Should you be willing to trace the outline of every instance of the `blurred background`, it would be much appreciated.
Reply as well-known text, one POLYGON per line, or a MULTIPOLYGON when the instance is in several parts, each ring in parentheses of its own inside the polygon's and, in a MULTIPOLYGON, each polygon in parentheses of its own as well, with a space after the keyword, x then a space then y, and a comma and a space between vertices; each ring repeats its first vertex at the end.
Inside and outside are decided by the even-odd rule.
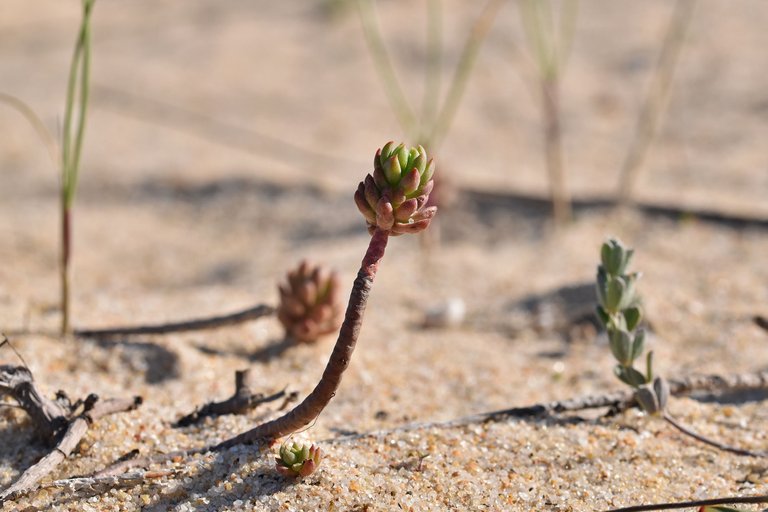
MULTIPOLYGON (((473 192, 472 215, 481 220, 446 235, 449 241, 473 233, 465 242, 535 238, 548 231, 550 180, 547 157, 547 120, 541 85, 554 74, 563 190, 578 201, 614 201, 622 172, 649 107, 656 109, 630 195, 638 202, 686 211, 706 210, 757 220, 768 218, 768 53, 768 6, 760 0, 522 2, 426 0, 268 2, 247 0, 213 1, 99 0, 94 8, 91 106, 76 202, 75 267, 80 269, 80 290, 144 291, 239 283, 243 290, 273 294, 273 278, 287 266, 284 249, 295 255, 324 251, 332 261, 354 268, 358 256, 332 240, 347 236, 364 237, 364 228, 350 199, 359 180, 369 171, 372 152, 390 139, 428 143, 450 190, 473 192), (429 138, 417 120, 437 117, 452 91, 457 66, 467 73, 439 137, 429 138), (375 53, 377 36, 414 121, 405 123, 375 53), (512 222, 517 208, 494 209, 500 199, 535 205, 537 222, 512 222), (464 61, 469 37, 476 53, 464 61), (486 223, 485 214, 510 220, 486 223)), ((0 274, 6 298, 27 288, 55 303, 58 174, 33 130, 17 112, 0 105, 0 234, 4 241, 0 274)), ((81 9, 77 0, 3 0, 0 4, 0 90, 27 102, 55 135, 60 131, 67 74, 81 9)), ((18 318, 20 306, 6 307, 6 318, 18 318)))
MULTIPOLYGON (((211 181, 223 176, 308 181, 347 191, 368 168, 370 150, 390 139, 405 138, 367 48, 355 0, 293 2, 99 0, 93 19, 93 96, 83 166, 83 188, 192 180, 211 181)), ((768 215, 768 150, 768 79, 766 54, 768 9, 761 0, 698 1, 690 15, 687 36, 675 70, 668 105, 636 186, 637 198, 696 206, 729 208, 744 213, 768 215)), ((612 194, 653 78, 675 1, 606 1, 580 1, 573 22, 574 33, 560 79, 563 156, 567 187, 576 196, 612 194)), ((476 58, 454 121, 434 151, 456 183, 547 196, 547 175, 542 154, 541 116, 536 79, 536 64, 519 4, 501 2, 476 58)), ((29 103, 53 131, 61 121, 68 67, 80 14, 80 1, 4 0, 0 6, 0 89, 29 103)), ((375 1, 377 21, 404 93, 417 112, 422 106, 428 61, 427 28, 429 1, 375 1)), ((55 173, 31 130, 11 110, 1 110, 3 201, 55 185, 55 173)), ((466 39, 485 4, 446 0, 438 2, 442 37, 440 102, 445 96, 466 39)), ((563 11, 563 3, 553 2, 555 10, 563 11)))

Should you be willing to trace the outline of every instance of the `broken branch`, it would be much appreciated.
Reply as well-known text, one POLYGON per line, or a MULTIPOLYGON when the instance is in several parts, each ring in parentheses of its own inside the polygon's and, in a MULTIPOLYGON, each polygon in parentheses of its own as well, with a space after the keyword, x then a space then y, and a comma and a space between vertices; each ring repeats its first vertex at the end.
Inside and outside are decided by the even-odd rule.
POLYGON ((296 393, 287 394, 284 389, 266 397, 263 393, 252 393, 253 379, 250 369, 235 372, 235 392, 229 399, 219 402, 210 402, 178 420, 174 426, 175 428, 185 427, 199 422, 208 417, 231 414, 242 414, 262 404, 277 400, 284 397, 289 400, 292 396, 295 400, 296 393))

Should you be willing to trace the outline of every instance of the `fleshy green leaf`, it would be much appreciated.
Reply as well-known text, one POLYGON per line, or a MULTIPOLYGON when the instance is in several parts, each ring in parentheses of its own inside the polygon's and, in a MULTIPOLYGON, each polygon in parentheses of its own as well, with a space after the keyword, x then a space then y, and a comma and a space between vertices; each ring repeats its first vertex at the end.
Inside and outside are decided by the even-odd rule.
POLYGON ((654 391, 646 386, 640 386, 635 393, 635 399, 644 411, 649 414, 658 414, 661 410, 658 399, 654 391))
POLYGON ((631 353, 631 360, 633 361, 639 357, 642 353, 644 349, 645 332, 641 329, 635 336, 632 346, 631 353))
POLYGON ((609 323, 610 318, 608 314, 601 305, 597 305, 596 308, 596 314, 597 316, 604 328, 607 328, 609 323))
POLYGON ((630 366, 632 361, 632 340, 628 332, 621 330, 616 330, 609 332, 609 342, 611 350, 614 356, 619 363, 625 366, 630 366))
POLYGON ((626 289, 626 282, 620 277, 610 277, 607 282, 606 294, 604 307, 607 311, 612 312, 618 311, 624 294, 626 289))
POLYGON ((608 278, 607 274, 602 266, 599 266, 597 271, 596 280, 596 288, 598 299, 599 304, 606 310, 606 306, 607 284, 608 278))
POLYGON ((645 376, 634 368, 618 365, 614 367, 614 374, 623 382, 635 388, 647 383, 645 376))
POLYGON ((637 327, 642 317, 641 310, 637 307, 633 307, 626 309, 623 313, 627 326, 627 330, 632 331, 637 327))

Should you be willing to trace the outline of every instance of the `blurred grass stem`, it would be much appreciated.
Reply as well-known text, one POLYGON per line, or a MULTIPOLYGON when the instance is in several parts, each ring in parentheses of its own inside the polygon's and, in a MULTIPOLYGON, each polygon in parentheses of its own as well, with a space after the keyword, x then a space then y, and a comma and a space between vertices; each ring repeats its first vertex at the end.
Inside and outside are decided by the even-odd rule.
POLYGON ((375 19, 373 0, 358 0, 362 28, 374 65, 388 97, 390 105, 405 135, 429 150, 439 145, 450 129, 480 49, 504 0, 488 0, 473 25, 463 47, 445 98, 440 104, 441 89, 442 45, 441 0, 429 0, 427 7, 427 63, 425 71, 425 88, 421 111, 417 117, 403 91, 392 64, 392 60, 375 19))
POLYGON ((680 57, 697 0, 677 0, 669 22, 650 87, 638 118, 635 134, 621 168, 617 194, 620 207, 630 206, 632 200, 632 192, 644 160, 655 138, 660 119, 668 104, 672 80, 680 57))
POLYGON ((71 309, 70 298, 72 239, 72 207, 77 186, 78 175, 86 121, 88 101, 91 51, 90 17, 95 0, 83 0, 83 16, 71 63, 67 88, 63 129, 61 159, 61 180, 60 184, 61 228, 60 280, 62 318, 60 331, 62 336, 70 334, 70 313, 71 309), (74 140, 72 135, 74 122, 73 115, 77 108, 78 114, 75 129, 74 140))
POLYGON ((545 160, 547 169, 554 222, 557 227, 567 224, 572 218, 571 200, 566 183, 562 154, 562 125, 560 111, 560 80, 572 45, 579 2, 575 0, 562 0, 560 12, 556 17, 553 2, 549 0, 520 0, 519 5, 522 23, 528 44, 536 62, 541 100, 545 160))
POLYGON ((29 105, 20 99, 10 94, 0 92, 0 103, 4 103, 10 107, 16 110, 25 118, 35 131, 45 146, 50 158, 54 165, 58 166, 59 160, 59 150, 55 139, 40 118, 29 105))

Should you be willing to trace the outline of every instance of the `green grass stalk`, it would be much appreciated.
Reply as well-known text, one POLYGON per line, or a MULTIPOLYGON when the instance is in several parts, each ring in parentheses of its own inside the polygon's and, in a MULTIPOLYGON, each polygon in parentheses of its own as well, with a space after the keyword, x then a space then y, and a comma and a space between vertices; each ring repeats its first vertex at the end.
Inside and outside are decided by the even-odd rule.
POLYGON ((62 317, 60 330, 62 337, 70 333, 71 293, 72 216, 72 208, 77 186, 82 148, 84 137, 88 103, 91 53, 90 17, 95 0, 83 0, 83 16, 70 67, 66 98, 63 129, 62 146, 60 194, 61 224, 60 283, 62 317), (76 108, 78 113, 76 124, 73 118, 76 108))

